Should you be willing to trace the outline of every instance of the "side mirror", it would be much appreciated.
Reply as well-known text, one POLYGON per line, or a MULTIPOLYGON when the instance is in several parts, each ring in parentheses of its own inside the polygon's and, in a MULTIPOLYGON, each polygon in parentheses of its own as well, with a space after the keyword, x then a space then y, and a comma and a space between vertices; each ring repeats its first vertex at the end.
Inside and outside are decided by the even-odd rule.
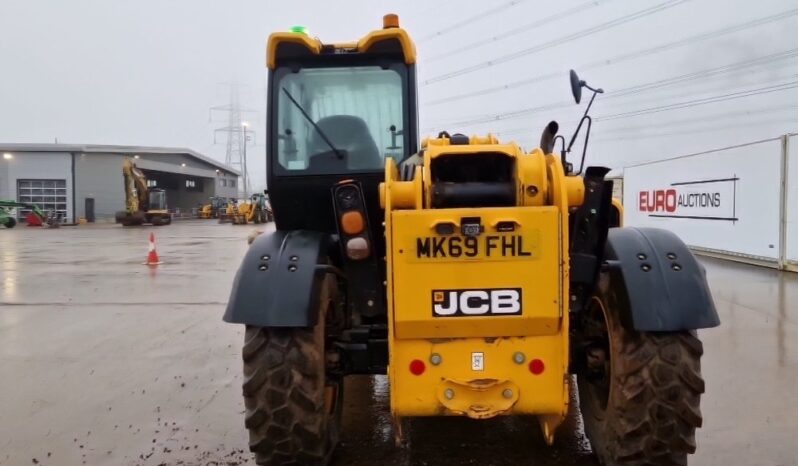
POLYGON ((576 103, 578 104, 581 102, 582 88, 586 82, 580 80, 576 72, 572 69, 570 72, 570 82, 572 93, 576 103))
POLYGON ((391 146, 385 149, 392 150, 397 150, 402 147, 397 145, 397 136, 403 136, 404 134, 403 130, 397 130, 396 125, 390 125, 389 130, 391 137, 391 146))

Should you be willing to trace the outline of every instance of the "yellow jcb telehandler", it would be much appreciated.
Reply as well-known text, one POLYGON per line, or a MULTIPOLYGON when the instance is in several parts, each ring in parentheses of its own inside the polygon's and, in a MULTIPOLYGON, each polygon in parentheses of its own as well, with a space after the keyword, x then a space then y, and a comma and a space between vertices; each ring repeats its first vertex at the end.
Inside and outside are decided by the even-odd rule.
POLYGON ((579 104, 583 88, 594 93, 568 147, 553 121, 544 129, 539 147, 527 152, 513 142, 444 132, 419 144, 415 46, 395 15, 386 15, 383 27, 351 43, 329 44, 312 37, 302 28, 270 35, 266 57, 268 71, 267 174, 276 229, 256 237, 237 272, 224 321, 246 325, 243 352, 245 423, 257 464, 327 464, 339 438, 344 376, 355 374, 387 374, 395 433, 401 443, 403 419, 424 416, 463 416, 480 419, 509 415, 536 415, 549 445, 568 411, 574 374, 586 433, 599 460, 606 465, 684 465, 695 448, 695 431, 702 421, 698 402, 705 388, 700 369, 702 347, 695 330, 720 325, 702 267, 680 239, 666 230, 622 227, 622 207, 612 201, 607 167, 584 167, 585 150, 577 169, 567 158, 582 127, 590 134, 589 108, 598 92, 571 72, 572 93, 579 104))

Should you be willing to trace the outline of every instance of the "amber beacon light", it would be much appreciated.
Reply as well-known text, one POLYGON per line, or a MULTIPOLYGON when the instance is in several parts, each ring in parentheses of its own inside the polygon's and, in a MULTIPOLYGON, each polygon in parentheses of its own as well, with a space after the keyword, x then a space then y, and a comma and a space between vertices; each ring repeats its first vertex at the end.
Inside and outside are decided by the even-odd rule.
POLYGON ((394 14, 386 14, 383 18, 383 29, 395 28, 399 28, 399 19, 398 15, 394 14))

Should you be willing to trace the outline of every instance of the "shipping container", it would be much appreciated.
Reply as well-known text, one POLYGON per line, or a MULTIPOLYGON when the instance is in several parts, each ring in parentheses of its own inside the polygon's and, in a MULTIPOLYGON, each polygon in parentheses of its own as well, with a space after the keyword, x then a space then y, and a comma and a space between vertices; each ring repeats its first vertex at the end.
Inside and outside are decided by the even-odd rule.
POLYGON ((766 140, 627 167, 624 171, 624 200, 626 225, 664 228, 673 231, 697 252, 776 267, 785 264, 785 254, 798 261, 798 203, 784 201, 798 199, 798 170, 795 163, 790 168, 793 181, 788 195, 784 191, 786 147, 789 138, 785 137, 766 140), (790 241, 786 240, 785 223, 792 237, 790 241))
POLYGON ((784 263, 784 267, 794 271, 798 271, 798 135, 793 134, 783 137, 784 169, 786 175, 784 181, 784 196, 783 200, 784 206, 784 218, 783 233, 785 245, 784 263))

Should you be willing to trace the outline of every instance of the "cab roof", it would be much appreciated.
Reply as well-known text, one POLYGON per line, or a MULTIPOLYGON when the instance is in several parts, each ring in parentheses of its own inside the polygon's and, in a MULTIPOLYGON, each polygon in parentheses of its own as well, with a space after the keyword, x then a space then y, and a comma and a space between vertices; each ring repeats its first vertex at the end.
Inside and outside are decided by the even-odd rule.
POLYGON ((399 27, 398 16, 390 14, 383 18, 384 29, 374 30, 355 42, 328 44, 323 43, 317 38, 312 38, 304 32, 278 32, 270 35, 267 44, 266 64, 269 69, 275 69, 282 60, 325 55, 359 54, 382 55, 401 55, 407 65, 416 64, 416 53, 415 46, 407 32, 399 27))

